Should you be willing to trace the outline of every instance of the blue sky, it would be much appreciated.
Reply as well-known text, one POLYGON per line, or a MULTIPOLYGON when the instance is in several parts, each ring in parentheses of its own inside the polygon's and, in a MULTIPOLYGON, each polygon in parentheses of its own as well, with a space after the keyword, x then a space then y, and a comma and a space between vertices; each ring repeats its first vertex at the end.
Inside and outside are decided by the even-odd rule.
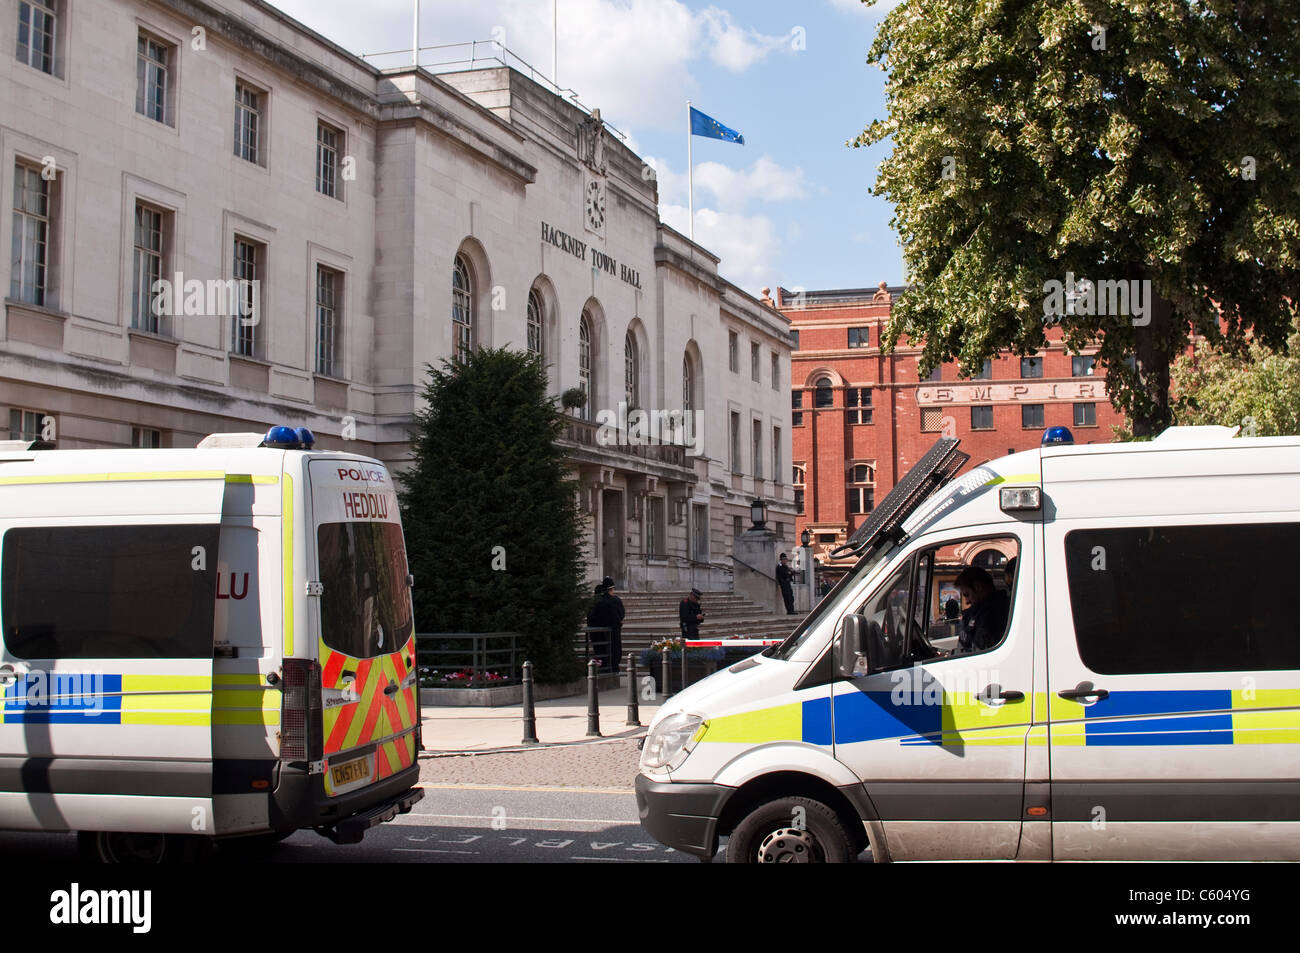
MULTIPOLYGON (((559 0, 559 82, 628 136, 628 143, 659 171, 661 218, 686 232, 686 101, 744 135, 746 145, 694 138, 696 239, 722 257, 722 274, 753 293, 763 286, 812 289, 869 286, 903 281, 902 255, 889 225, 892 211, 888 203, 866 194, 888 146, 856 151, 845 146, 872 118, 885 116, 884 73, 865 64, 866 53, 890 0, 868 9, 856 0, 714 0, 559 0)), ((552 70, 552 0, 422 0, 421 46, 495 39, 549 77, 552 70)), ((271 0, 280 9, 353 52, 371 54, 411 47, 413 0, 271 0)), ((376 66, 399 66, 407 57, 375 57, 376 66)), ((464 54, 425 52, 422 63, 464 54)))

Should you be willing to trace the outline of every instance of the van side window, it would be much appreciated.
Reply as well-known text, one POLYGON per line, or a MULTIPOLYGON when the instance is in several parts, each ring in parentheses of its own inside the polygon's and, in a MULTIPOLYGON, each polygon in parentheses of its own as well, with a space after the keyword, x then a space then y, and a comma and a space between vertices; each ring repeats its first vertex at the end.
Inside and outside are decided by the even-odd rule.
POLYGON ((1009 631, 1013 611, 1020 541, 1015 537, 1008 536, 950 542, 922 553, 921 558, 931 560, 932 570, 928 577, 918 581, 917 598, 920 603, 915 613, 911 652, 914 659, 976 654, 992 650, 1001 644, 1009 631))
POLYGON ((0 541, 0 623, 7 652, 19 659, 212 658, 213 626, 218 562, 219 526, 213 525, 52 526, 9 529, 0 541))
POLYGON ((1082 662, 1097 674, 1120 674, 1300 669, 1300 616, 1292 596, 1296 582, 1296 554, 1300 549, 1300 523, 1274 524, 1134 527, 1069 532, 1065 539, 1066 568, 1075 635, 1082 662))

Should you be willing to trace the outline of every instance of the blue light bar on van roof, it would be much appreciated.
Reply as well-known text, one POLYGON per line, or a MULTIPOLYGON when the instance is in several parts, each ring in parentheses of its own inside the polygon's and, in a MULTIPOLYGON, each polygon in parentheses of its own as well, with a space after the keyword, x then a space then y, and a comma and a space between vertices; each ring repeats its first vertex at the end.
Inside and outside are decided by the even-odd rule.
POLYGON ((295 432, 299 443, 302 449, 309 450, 313 447, 316 440, 313 433, 308 428, 300 427, 295 432))
POLYGON ((1041 441, 1041 445, 1046 446, 1060 444, 1074 444, 1074 439, 1072 433, 1068 428, 1061 426, 1055 426, 1045 430, 1041 441))
POLYGON ((274 426, 269 429, 262 443, 263 447, 279 449, 301 449, 302 440, 299 432, 311 433, 307 430, 297 431, 293 428, 285 426, 274 426))

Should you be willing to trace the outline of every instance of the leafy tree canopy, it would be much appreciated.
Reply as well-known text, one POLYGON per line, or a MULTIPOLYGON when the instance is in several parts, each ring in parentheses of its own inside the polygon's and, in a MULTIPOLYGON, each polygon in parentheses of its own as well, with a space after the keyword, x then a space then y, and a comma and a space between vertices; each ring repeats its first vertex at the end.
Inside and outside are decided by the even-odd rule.
POLYGON ((1241 427, 1244 435, 1268 436, 1300 434, 1300 322, 1296 323, 1286 354, 1275 351, 1253 341, 1245 352, 1225 354, 1200 341, 1191 355, 1180 356, 1172 367, 1172 390, 1179 424, 1216 424, 1241 427))
POLYGON ((414 466, 400 477, 400 500, 411 569, 416 578, 415 605, 417 632, 518 632, 525 635, 525 657, 535 663, 538 681, 559 682, 580 676, 582 668, 571 647, 585 612, 580 524, 573 484, 566 478, 565 453, 556 443, 564 420, 547 392, 547 375, 537 356, 503 349, 478 349, 462 363, 443 362, 441 369, 430 367, 423 411, 412 436, 414 466))
POLYGON ((1157 432, 1170 422, 1169 365, 1196 330, 1217 347, 1242 347, 1249 331, 1263 346, 1283 347, 1297 309, 1300 268, 1300 70, 1300 6, 1292 0, 904 0, 883 21, 867 60, 887 70, 888 118, 872 122, 851 144, 864 147, 892 138, 893 152, 881 165, 873 194, 890 199, 913 286, 895 303, 885 345, 892 347, 903 335, 923 345, 922 372, 953 359, 969 374, 1000 349, 1029 354, 1043 346, 1049 281, 1149 282, 1155 302, 1144 320, 1129 314, 1067 314, 1061 324, 1069 348, 1098 343, 1113 404, 1132 418, 1137 434, 1157 432))

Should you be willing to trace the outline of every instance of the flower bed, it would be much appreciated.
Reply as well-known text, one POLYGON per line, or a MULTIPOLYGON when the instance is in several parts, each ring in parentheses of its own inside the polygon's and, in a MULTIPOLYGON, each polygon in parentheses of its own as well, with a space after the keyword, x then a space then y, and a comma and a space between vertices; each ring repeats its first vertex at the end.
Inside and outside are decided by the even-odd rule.
POLYGON ((421 666, 418 675, 420 688, 462 688, 506 685, 512 681, 500 672, 489 671, 476 674, 469 668, 447 669, 439 669, 427 666, 421 666))

